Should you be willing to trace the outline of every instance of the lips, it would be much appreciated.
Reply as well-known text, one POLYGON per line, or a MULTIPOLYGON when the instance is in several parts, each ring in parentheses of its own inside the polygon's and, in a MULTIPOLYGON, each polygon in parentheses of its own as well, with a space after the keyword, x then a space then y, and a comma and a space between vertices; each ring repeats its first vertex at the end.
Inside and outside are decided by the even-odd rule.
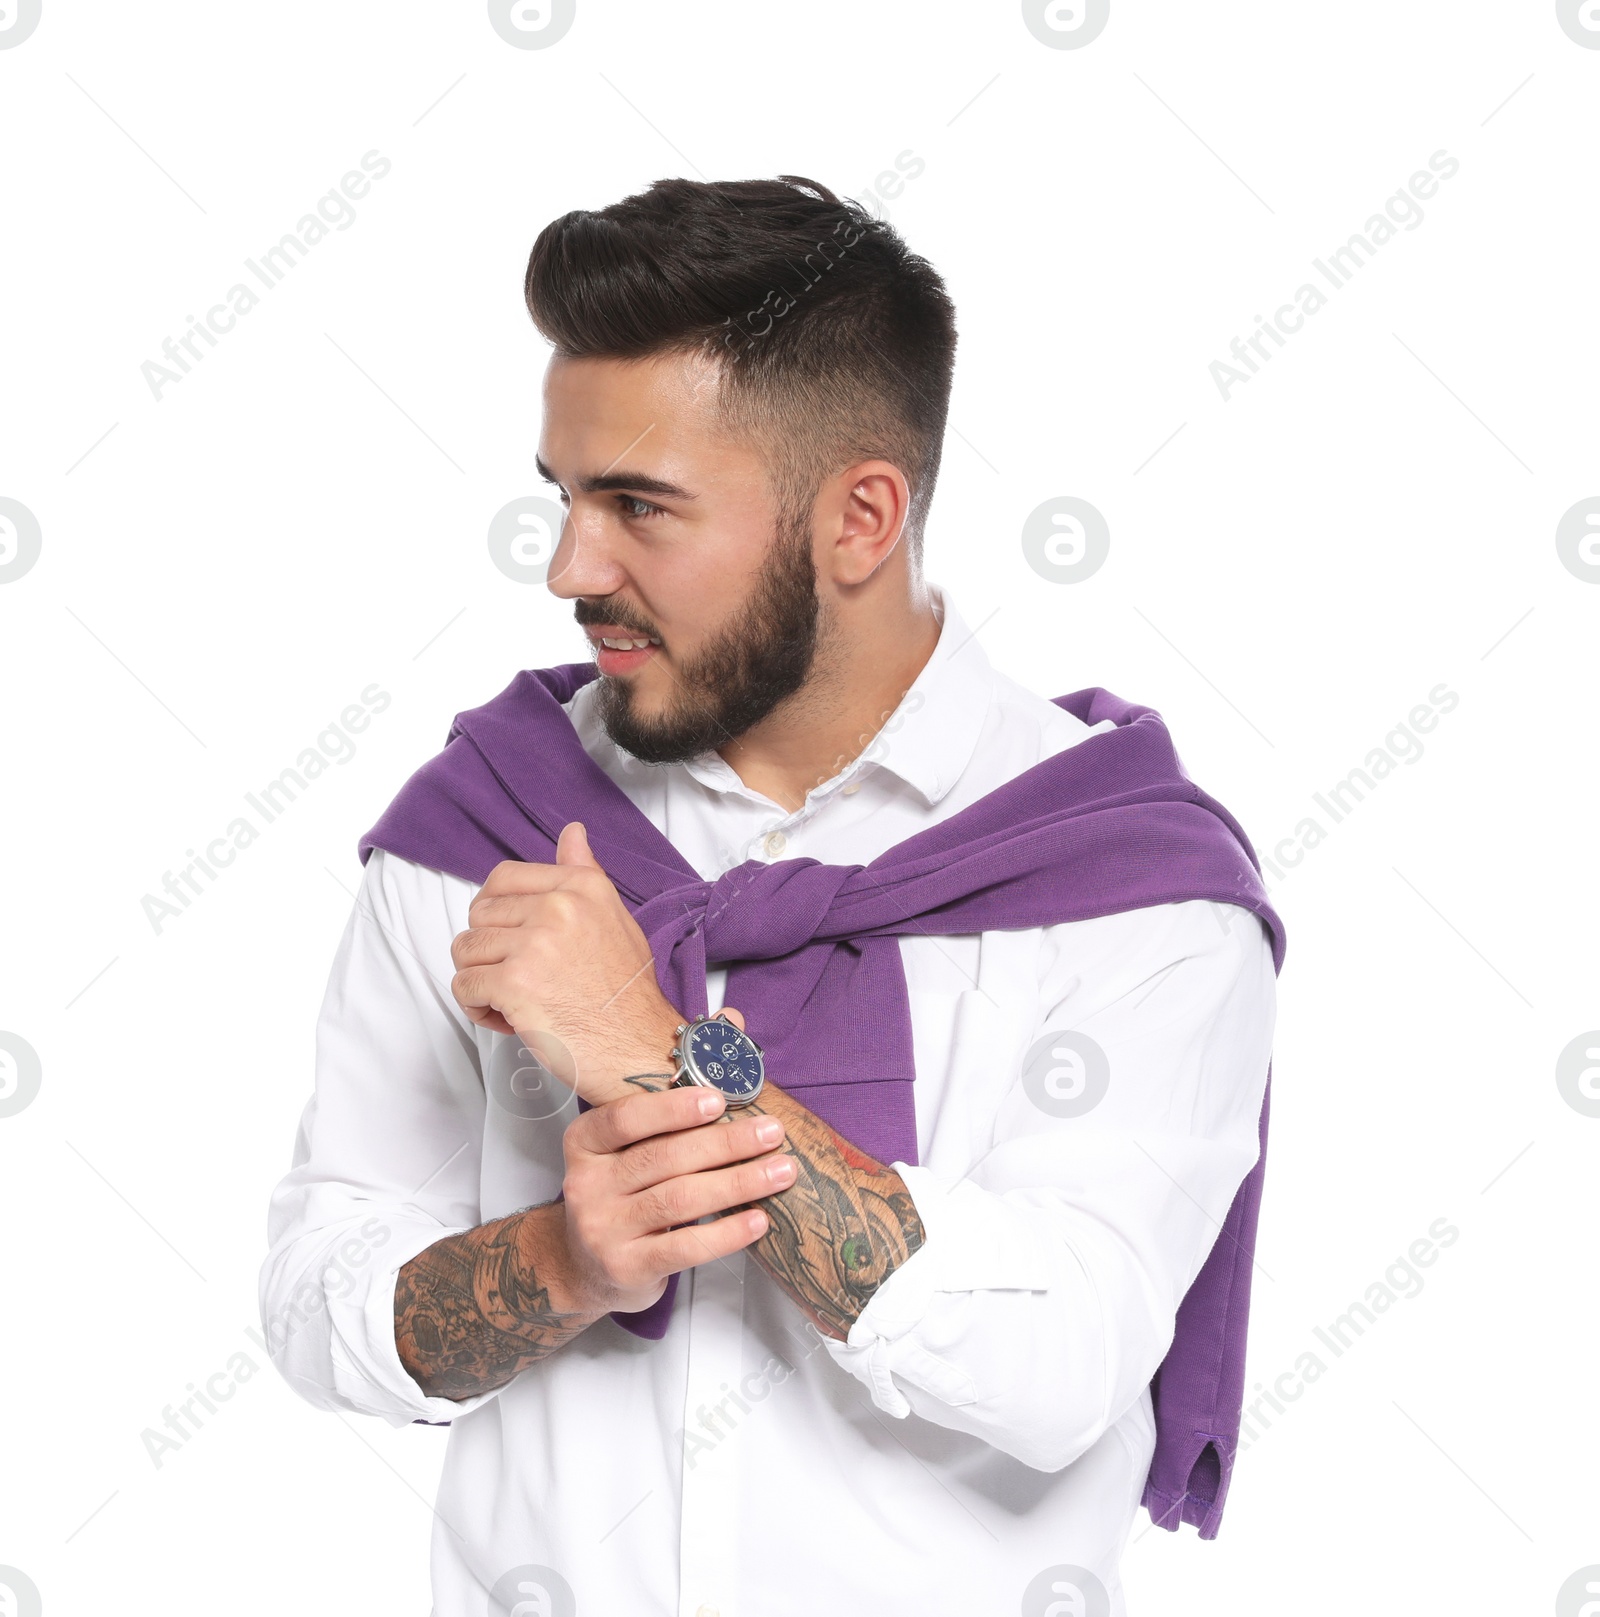
POLYGON ((603 675, 625 675, 643 667, 660 648, 660 642, 644 634, 608 625, 592 625, 586 631, 595 650, 598 668, 603 675))

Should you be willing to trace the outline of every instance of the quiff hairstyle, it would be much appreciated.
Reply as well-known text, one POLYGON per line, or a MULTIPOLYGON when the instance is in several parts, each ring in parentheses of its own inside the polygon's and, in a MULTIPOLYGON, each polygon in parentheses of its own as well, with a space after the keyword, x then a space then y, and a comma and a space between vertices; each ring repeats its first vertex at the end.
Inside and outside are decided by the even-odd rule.
POLYGON ((730 431, 761 446, 771 468, 780 509, 790 519, 806 519, 822 481, 860 459, 881 457, 902 469, 912 493, 904 532, 916 559, 938 472, 956 348, 954 309, 940 276, 884 221, 812 180, 784 175, 778 179, 712 183, 670 178, 598 211, 573 211, 547 225, 532 248, 525 279, 526 303, 537 329, 563 357, 629 359, 673 353, 704 355, 720 361, 719 409, 730 431))

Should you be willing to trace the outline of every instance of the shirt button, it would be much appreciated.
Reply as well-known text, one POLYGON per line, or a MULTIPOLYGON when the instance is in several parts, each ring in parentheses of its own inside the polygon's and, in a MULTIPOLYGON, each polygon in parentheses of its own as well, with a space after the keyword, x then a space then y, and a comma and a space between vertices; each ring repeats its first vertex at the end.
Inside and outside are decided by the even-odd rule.
POLYGON ((854 781, 841 788, 841 795, 852 795, 859 791, 861 782, 854 781))
POLYGON ((774 831, 766 836, 763 843, 763 847, 767 857, 776 859, 782 856, 787 846, 786 836, 781 832, 774 831))

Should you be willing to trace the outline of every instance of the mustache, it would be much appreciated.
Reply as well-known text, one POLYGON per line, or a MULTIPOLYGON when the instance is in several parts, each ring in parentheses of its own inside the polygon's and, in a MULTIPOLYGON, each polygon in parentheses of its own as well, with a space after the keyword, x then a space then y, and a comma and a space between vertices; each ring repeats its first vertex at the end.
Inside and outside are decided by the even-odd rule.
POLYGON ((616 608, 590 604, 580 598, 575 602, 574 615, 576 623, 582 627, 597 625, 612 626, 640 637, 650 636, 660 638, 659 632, 654 626, 640 623, 629 614, 616 608))

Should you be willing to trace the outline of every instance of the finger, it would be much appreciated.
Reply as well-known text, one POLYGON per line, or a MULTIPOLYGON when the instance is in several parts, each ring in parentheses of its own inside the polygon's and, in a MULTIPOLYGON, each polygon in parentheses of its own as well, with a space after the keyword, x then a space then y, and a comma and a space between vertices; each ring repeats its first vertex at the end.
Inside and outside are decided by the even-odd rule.
POLYGON ((500 1012, 490 1008, 463 1006, 463 1010, 471 1021, 491 1032, 519 1038, 517 1032, 500 1012))
POLYGON ((726 1168, 681 1176, 656 1184, 626 1199, 624 1217, 629 1227, 639 1234, 659 1233, 775 1195, 793 1185, 798 1169, 793 1155, 778 1150, 754 1161, 726 1168))
POLYGON ((539 891, 557 879, 555 864, 546 862, 504 860, 494 867, 479 889, 480 896, 525 891, 539 891))
POLYGON ((476 1010, 499 1010, 495 1000, 506 998, 499 990, 505 986, 487 966, 478 965, 459 971, 452 977, 450 985, 451 992, 456 1001, 469 1015, 476 1010))
POLYGON ((598 869, 599 863, 589 845, 585 827, 580 821, 572 821, 564 827, 558 839, 556 851, 556 862, 558 866, 587 866, 598 869))
POLYGON ((725 1258, 750 1245, 766 1233, 770 1220, 761 1209, 750 1209, 706 1223, 643 1238, 640 1242, 655 1273, 670 1274, 725 1258))
POLYGON ((715 1091, 697 1086, 692 1088, 667 1088, 657 1092, 644 1092, 599 1106, 577 1118, 567 1131, 569 1146, 591 1154, 613 1154, 651 1136, 698 1127, 720 1114, 726 1105, 723 1097, 715 1091))
POLYGON ((596 865, 565 864, 504 861, 495 867, 472 902, 510 895, 543 893, 559 887, 581 883, 603 874, 596 865))
POLYGON ((585 867, 567 867, 572 872, 563 879, 553 880, 538 890, 488 895, 481 893, 472 900, 468 910, 469 929, 504 927, 510 928, 543 925, 555 927, 568 926, 595 913, 597 904, 606 901, 604 892, 585 890, 607 881, 604 876, 585 867))
POLYGON ((468 967, 499 963, 505 960, 509 952, 512 934, 509 929, 476 926, 456 935, 451 942, 451 957, 458 970, 468 967))
POLYGON ((613 1157, 613 1187, 626 1196, 675 1177, 720 1168, 768 1153, 781 1145, 785 1132, 779 1119, 767 1117, 730 1118, 722 1125, 654 1135, 622 1150, 613 1157))

